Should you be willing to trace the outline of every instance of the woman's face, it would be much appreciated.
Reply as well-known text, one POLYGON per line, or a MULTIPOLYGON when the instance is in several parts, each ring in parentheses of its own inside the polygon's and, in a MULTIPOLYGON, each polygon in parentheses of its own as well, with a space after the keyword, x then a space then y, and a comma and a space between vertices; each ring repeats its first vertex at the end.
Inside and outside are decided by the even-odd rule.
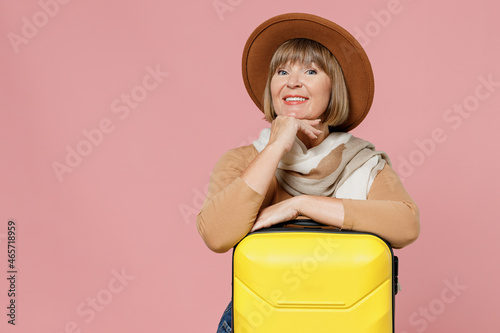
POLYGON ((315 63, 307 64, 296 63, 294 64, 289 63, 283 66, 278 67, 271 80, 271 95, 274 108, 277 115, 291 116, 298 119, 318 119, 325 112, 330 100, 331 90, 331 81, 327 74, 318 67, 315 63))

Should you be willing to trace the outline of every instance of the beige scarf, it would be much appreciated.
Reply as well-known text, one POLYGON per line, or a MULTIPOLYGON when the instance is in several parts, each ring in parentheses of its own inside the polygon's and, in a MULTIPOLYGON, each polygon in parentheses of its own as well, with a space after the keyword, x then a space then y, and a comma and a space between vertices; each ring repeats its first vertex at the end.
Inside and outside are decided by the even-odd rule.
MULTIPOLYGON (((309 149, 296 137, 295 141, 291 149, 281 160, 276 171, 276 176, 281 186, 290 194, 294 196, 304 194, 326 196, 340 198, 365 200, 367 196, 374 179, 379 171, 383 169, 386 163, 390 164, 390 160, 386 153, 379 151, 375 151, 374 145, 367 141, 353 136, 349 133, 333 132, 319 145, 309 149)), ((269 141, 270 129, 266 128, 261 133, 259 139, 252 143, 260 154, 269 141)))

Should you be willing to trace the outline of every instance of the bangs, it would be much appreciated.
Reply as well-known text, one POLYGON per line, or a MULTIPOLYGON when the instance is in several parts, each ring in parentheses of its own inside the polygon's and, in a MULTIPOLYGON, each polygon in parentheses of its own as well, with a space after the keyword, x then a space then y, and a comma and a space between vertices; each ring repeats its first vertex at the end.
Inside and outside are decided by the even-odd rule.
POLYGON ((308 39, 294 39, 285 42, 276 50, 270 64, 270 72, 274 73, 278 67, 282 66, 289 63, 294 64, 299 63, 308 65, 314 62, 322 70, 326 72, 328 67, 327 64, 332 54, 323 46, 319 43, 308 39))

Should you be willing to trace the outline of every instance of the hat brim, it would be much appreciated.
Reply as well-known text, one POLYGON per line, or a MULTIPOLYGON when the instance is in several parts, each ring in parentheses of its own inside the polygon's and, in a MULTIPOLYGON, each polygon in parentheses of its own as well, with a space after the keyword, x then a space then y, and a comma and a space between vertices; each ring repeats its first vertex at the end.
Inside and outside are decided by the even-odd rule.
POLYGON ((251 98, 260 110, 263 111, 263 96, 265 88, 270 64, 273 54, 280 45, 289 39, 302 38, 311 39, 325 46, 336 58, 342 69, 346 83, 349 96, 349 116, 345 122, 331 129, 335 131, 348 131, 353 129, 366 117, 372 104, 374 93, 374 81, 372 68, 364 50, 358 41, 342 27, 328 20, 314 15, 301 13, 290 13, 276 16, 264 22, 255 29, 248 39, 244 48, 242 63, 242 73, 245 86, 251 98))

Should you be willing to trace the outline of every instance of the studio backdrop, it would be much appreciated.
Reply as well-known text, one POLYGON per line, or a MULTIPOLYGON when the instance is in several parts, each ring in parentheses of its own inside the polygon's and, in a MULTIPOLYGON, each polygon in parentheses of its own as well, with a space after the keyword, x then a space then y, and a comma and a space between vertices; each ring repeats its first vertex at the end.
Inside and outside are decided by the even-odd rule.
POLYGON ((231 252, 217 255, 208 249, 196 230, 196 217, 206 195, 211 169, 226 150, 251 143, 268 124, 247 94, 241 75, 241 58, 245 41, 258 24, 273 16, 289 12, 304 12, 322 16, 343 26, 357 38, 369 56, 375 76, 375 96, 369 116, 352 133, 373 142, 377 149, 387 151, 397 172, 421 211, 421 234, 415 243, 399 251, 401 292, 396 296, 396 333, 499 332, 500 287, 498 262, 500 225, 498 197, 500 74, 499 3, 491 0, 466 1, 382 0, 343 1, 246 0, 157 1, 1 0, 0 11, 0 331, 29 333, 172 332, 215 332, 218 321, 231 296, 231 252))

